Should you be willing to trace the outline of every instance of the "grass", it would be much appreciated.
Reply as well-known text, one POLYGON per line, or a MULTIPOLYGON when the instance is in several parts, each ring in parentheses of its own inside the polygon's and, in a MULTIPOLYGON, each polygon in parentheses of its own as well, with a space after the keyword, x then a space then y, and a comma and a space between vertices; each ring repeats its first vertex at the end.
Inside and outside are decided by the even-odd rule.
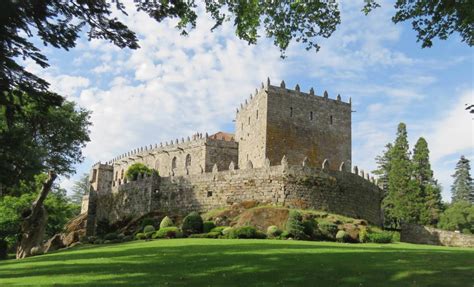
POLYGON ((67 286, 79 285, 96 286, 350 286, 472 286, 474 274, 474 249, 416 245, 401 243, 383 245, 377 244, 347 244, 324 242, 261 240, 175 239, 171 240, 137 241, 111 245, 86 245, 41 256, 18 260, 0 261, 0 286, 29 285, 44 285, 67 286))

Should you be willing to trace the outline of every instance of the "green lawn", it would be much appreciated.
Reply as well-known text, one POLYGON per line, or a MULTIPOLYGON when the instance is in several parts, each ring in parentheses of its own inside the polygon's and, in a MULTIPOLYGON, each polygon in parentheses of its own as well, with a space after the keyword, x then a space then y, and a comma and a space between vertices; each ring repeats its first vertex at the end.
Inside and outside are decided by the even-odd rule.
POLYGON ((0 261, 0 286, 23 285, 58 285, 151 286, 474 286, 474 249, 451 248, 405 244, 343 244, 324 242, 264 240, 175 239, 173 240, 136 241, 121 244, 93 246, 89 245, 18 261, 14 260, 0 261))

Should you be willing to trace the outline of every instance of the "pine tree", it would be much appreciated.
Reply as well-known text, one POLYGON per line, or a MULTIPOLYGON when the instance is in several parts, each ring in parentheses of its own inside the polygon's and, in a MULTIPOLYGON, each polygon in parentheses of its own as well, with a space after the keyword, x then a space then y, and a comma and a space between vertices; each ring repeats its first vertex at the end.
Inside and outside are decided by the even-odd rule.
POLYGON ((90 186, 89 179, 89 175, 86 173, 84 173, 79 180, 75 181, 72 187, 72 193, 70 197, 71 201, 72 202, 76 204, 81 205, 83 196, 87 194, 89 190, 90 186))
POLYGON ((472 178, 470 174, 470 161, 463 156, 462 155, 456 166, 455 173, 451 176, 455 179, 451 188, 452 198, 452 203, 463 201, 467 201, 473 204, 474 202, 474 193, 473 182, 472 178))
POLYGON ((388 174, 388 190, 386 196, 383 201, 383 205, 385 216, 386 224, 398 226, 401 221, 408 222, 417 222, 419 217, 420 195, 420 191, 417 182, 412 179, 412 165, 410 159, 409 145, 408 144, 406 126, 403 122, 398 125, 397 137, 390 153, 390 170, 388 174))
POLYGON ((373 174, 378 176, 378 180, 379 184, 384 191, 387 191, 388 187, 388 177, 390 170, 390 164, 391 158, 390 153, 393 146, 390 142, 384 147, 386 148, 383 153, 382 155, 378 155, 375 159, 378 167, 379 168, 371 172, 373 173, 373 174))
POLYGON ((441 189, 434 178, 429 159, 429 153, 428 144, 424 138, 420 137, 414 147, 412 162, 413 174, 413 178, 416 182, 420 191, 419 219, 419 223, 425 225, 433 225, 437 223, 441 210, 442 205, 441 200, 441 189))

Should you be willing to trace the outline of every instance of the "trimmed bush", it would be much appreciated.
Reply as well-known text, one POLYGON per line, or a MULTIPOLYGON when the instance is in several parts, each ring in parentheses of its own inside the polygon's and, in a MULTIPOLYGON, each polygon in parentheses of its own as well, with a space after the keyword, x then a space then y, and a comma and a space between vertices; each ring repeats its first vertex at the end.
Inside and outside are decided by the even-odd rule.
POLYGON ((257 230, 256 233, 256 237, 254 238, 259 239, 266 239, 267 237, 266 233, 265 233, 261 231, 257 230))
POLYGON ((8 255, 7 253, 8 249, 8 245, 6 240, 0 238, 0 260, 7 259, 8 255))
POLYGON ((336 235, 335 237, 336 241, 340 242, 344 242, 345 241, 346 233, 345 231, 341 230, 339 230, 336 235))
POLYGON ((218 237, 222 234, 219 232, 208 232, 210 233, 194 234, 190 235, 189 238, 220 238, 218 237))
POLYGON ((146 218, 142 219, 142 220, 140 224, 141 228, 143 229, 145 226, 150 225, 154 226, 155 224, 155 223, 154 219, 150 218, 146 218))
POLYGON ((135 239, 139 240, 143 240, 147 238, 146 237, 145 233, 138 233, 135 235, 135 239))
POLYGON ((290 236, 291 238, 291 234, 287 231, 283 231, 279 237, 281 239, 285 240, 289 238, 290 236))
POLYGON ((132 241, 133 240, 133 236, 129 235, 127 235, 123 237, 122 240, 124 242, 132 241))
POLYGON ((145 232, 145 235, 146 239, 152 239, 152 237, 155 233, 155 231, 148 231, 150 232, 145 232))
POLYGON ((118 234, 114 232, 113 233, 109 233, 104 236, 104 240, 113 240, 118 239, 118 234))
POLYGON ((336 239, 336 235, 338 231, 338 229, 337 225, 332 223, 326 222, 321 222, 318 224, 318 228, 322 237, 322 239, 327 240, 333 241, 336 239))
POLYGON ((151 169, 145 165, 141 163, 136 163, 134 164, 133 164, 128 168, 126 172, 126 176, 129 181, 133 181, 137 180, 138 176, 141 175, 145 175, 149 176, 153 173, 153 169, 151 169))
POLYGON ((179 228, 175 227, 163 227, 165 228, 160 228, 160 230, 156 231, 152 236, 152 238, 156 239, 165 238, 180 238, 182 237, 182 233, 179 228))
POLYGON ((165 216, 162 220, 159 227, 160 227, 160 229, 168 227, 173 227, 174 225, 173 221, 172 220, 172 219, 167 216, 165 216))
POLYGON ((295 239, 306 239, 307 237, 305 233, 304 232, 304 226, 302 222, 302 218, 301 214, 297 211, 295 210, 291 210, 286 224, 286 230, 290 235, 292 237, 295 239))
POLYGON ((213 232, 217 232, 221 234, 223 234, 223 230, 229 227, 223 226, 217 226, 219 227, 215 227, 210 231, 213 232))
POLYGON ((392 234, 391 234, 387 232, 382 232, 378 233, 368 233, 367 236, 367 242, 378 243, 391 243, 392 241, 392 234))
POLYGON ((359 234, 359 243, 360 241, 362 243, 367 242, 367 235, 368 233, 366 228, 361 228, 359 234))
POLYGON ((243 226, 231 230, 229 234, 228 235, 229 238, 236 239, 242 239, 259 238, 260 235, 261 237, 261 234, 257 234, 257 231, 255 227, 251 226, 243 226))
POLYGON ((204 233, 208 233, 211 232, 212 229, 216 227, 213 221, 205 221, 203 224, 203 231, 204 233))
POLYGON ((227 236, 232 232, 233 228, 231 227, 227 227, 225 228, 220 232, 225 236, 227 236))
POLYGON ((267 236, 270 238, 276 238, 280 236, 282 232, 278 227, 273 225, 274 226, 269 226, 267 229, 267 236))
POLYGON ((154 232, 155 230, 154 226, 152 225, 148 225, 143 228, 143 233, 145 233, 154 232))
POLYGON ((182 227, 183 235, 188 236, 192 234, 197 234, 202 233, 203 229, 203 221, 199 213, 195 212, 192 212, 186 216, 183 221, 182 227))

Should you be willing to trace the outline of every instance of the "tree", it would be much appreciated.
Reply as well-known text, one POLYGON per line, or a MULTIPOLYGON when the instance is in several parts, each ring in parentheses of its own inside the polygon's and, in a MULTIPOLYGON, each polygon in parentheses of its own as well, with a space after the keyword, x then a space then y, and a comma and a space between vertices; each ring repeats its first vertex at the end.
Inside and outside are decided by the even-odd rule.
POLYGON ((47 106, 40 105, 29 95, 25 94, 14 100, 22 103, 22 109, 21 114, 15 114, 11 125, 8 129, 4 120, 6 109, 0 110, 0 185, 4 185, 3 194, 17 195, 23 190, 15 187, 22 181, 32 181, 36 175, 52 170, 59 175, 67 175, 73 172, 73 165, 83 159, 81 150, 89 140, 90 113, 82 108, 77 108, 73 102, 64 101, 58 106, 47 106))
POLYGON ((452 176, 455 179, 451 188, 452 198, 452 203, 460 201, 466 201, 474 204, 474 187, 472 178, 470 174, 470 164, 469 160, 462 156, 456 165, 455 172, 452 176))
POLYGON ((441 216, 437 227, 444 229, 453 231, 458 230, 463 233, 472 234, 474 233, 474 205, 473 205, 466 201, 460 200, 450 205, 441 216))
POLYGON ((90 174, 85 173, 78 179, 80 180, 75 181, 72 187, 72 193, 70 197, 71 202, 75 204, 80 205, 82 204, 82 199, 84 195, 88 194, 90 188, 89 175, 90 174))
POLYGON ((378 176, 378 180, 379 186, 381 186, 384 191, 387 191, 388 187, 388 178, 390 170, 391 162, 391 154, 390 154, 393 146, 390 142, 385 147, 385 149, 382 155, 378 155, 375 159, 378 167, 376 170, 372 171, 373 174, 378 176))
MULTIPOLYGON (((467 43, 470 47, 474 45, 474 5, 472 1, 468 0, 397 0, 395 4, 396 13, 391 20, 395 23, 407 21, 411 21, 413 30, 417 31, 417 41, 422 43, 423 48, 433 46, 433 39, 438 38, 445 41, 449 36, 455 32, 459 33, 463 42, 467 43)), ((375 8, 380 6, 376 0, 365 0, 366 4, 363 10, 366 14, 375 8)))
POLYGON ((416 143, 414 148, 412 161, 413 175, 414 180, 417 182, 420 193, 420 199, 421 203, 419 213, 419 224, 430 225, 436 224, 442 209, 441 196, 441 189, 433 177, 433 172, 430 165, 428 144, 424 138, 420 137, 416 143))
POLYGON ((416 183, 412 178, 412 167, 410 159, 409 147, 407 137, 406 124, 400 123, 397 130, 397 137, 390 153, 390 170, 388 174, 388 190, 385 197, 382 202, 385 216, 386 224, 390 226, 397 227, 401 221, 408 222, 417 222, 419 217, 420 193, 419 189, 416 183))

